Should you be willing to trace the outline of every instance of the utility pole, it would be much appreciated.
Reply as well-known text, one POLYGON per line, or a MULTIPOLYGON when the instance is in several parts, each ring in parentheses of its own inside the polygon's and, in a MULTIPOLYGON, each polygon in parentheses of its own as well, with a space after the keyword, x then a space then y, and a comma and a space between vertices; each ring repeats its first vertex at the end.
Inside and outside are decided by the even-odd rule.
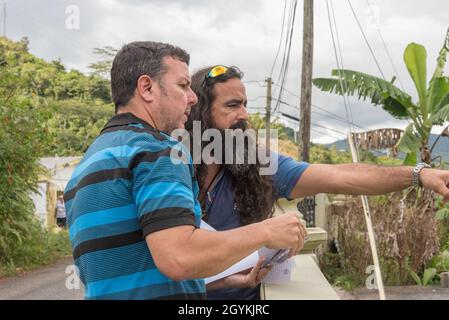
POLYGON ((6 0, 5 0, 2 2, 3 6, 3 37, 6 37, 6 0))
POLYGON ((313 0, 304 0, 304 11, 303 34, 303 44, 302 67, 301 93, 300 100, 300 116, 299 141, 300 159, 304 161, 309 161, 310 153, 311 109, 312 87, 313 59, 313 17, 314 13, 313 8, 313 0))
POLYGON ((266 107, 266 115, 265 119, 266 133, 266 145, 267 151, 270 150, 270 138, 271 118, 271 112, 272 92, 272 78, 270 77, 265 80, 266 83, 267 81, 267 86, 266 107))

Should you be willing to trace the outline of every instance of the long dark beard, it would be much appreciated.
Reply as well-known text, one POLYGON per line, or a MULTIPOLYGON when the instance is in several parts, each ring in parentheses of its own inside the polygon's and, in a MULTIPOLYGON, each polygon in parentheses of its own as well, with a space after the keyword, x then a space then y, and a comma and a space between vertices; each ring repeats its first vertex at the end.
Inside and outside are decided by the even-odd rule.
MULTIPOLYGON (((248 148, 257 148, 257 142, 250 137, 244 142, 244 149, 237 153, 238 149, 235 143, 232 143, 234 162, 231 164, 225 164, 226 149, 223 141, 223 165, 225 169, 231 176, 233 181, 236 204, 242 225, 248 224, 261 221, 272 216, 277 197, 271 176, 260 175, 261 164, 256 156, 256 163, 249 163, 248 148), (235 161, 237 159, 243 160, 243 164, 237 164, 235 161)), ((246 121, 240 121, 229 128, 232 129, 240 129, 244 131, 249 127, 246 121)))
MULTIPOLYGON (((224 166, 233 176, 246 175, 253 170, 253 172, 256 168, 256 164, 249 163, 248 150, 250 148, 255 148, 257 147, 256 143, 252 138, 245 139, 244 148, 238 148, 234 139, 231 145, 225 143, 223 138, 223 149, 222 162, 224 166), (232 151, 233 159, 232 163, 226 163, 225 160, 226 154, 232 151), (232 147, 232 150, 229 150, 229 147, 232 147)), ((240 121, 233 125, 228 129, 233 130, 242 130, 243 132, 248 129, 248 123, 245 121, 240 121)), ((224 138, 224 130, 220 130, 224 138)))

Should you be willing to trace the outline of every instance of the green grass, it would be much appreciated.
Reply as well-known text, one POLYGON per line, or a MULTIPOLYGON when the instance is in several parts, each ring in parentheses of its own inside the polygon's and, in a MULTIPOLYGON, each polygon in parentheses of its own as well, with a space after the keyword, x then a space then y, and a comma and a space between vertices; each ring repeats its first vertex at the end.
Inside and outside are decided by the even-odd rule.
POLYGON ((0 261, 0 278, 7 277, 11 277, 43 267, 54 263, 63 257, 71 255, 71 247, 67 230, 54 229, 51 231, 44 231, 40 237, 32 242, 24 242, 14 255, 14 256, 7 261, 0 261))

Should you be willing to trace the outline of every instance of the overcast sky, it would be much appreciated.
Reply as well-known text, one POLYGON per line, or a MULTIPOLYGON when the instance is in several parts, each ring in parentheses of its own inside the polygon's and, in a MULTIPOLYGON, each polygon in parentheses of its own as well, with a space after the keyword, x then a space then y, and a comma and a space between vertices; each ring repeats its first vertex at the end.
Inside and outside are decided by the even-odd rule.
MULTIPOLYGON (((246 83, 250 111, 261 110, 265 103, 266 89, 261 86, 271 70, 280 39, 284 5, 284 0, 73 0, 6 0, 6 35, 16 41, 25 36, 29 38, 31 53, 49 61, 60 58, 67 67, 89 72, 87 66, 98 58, 92 52, 92 48, 106 46, 119 47, 128 42, 138 40, 150 40, 168 42, 183 47, 191 54, 191 71, 207 65, 237 65, 245 74, 244 81, 260 81, 246 83), (79 11, 79 28, 73 28, 73 8, 74 4, 79 11)), ((449 23, 449 0, 351 0, 353 5, 382 70, 388 80, 395 74, 375 25, 379 26, 405 89, 416 97, 415 90, 402 59, 404 50, 408 43, 415 42, 422 44, 427 48, 429 76, 433 73, 438 52, 442 46, 449 23)), ((333 0, 345 68, 381 76, 359 29, 346 0, 333 0)), ((336 68, 325 0, 315 0, 315 28, 314 77, 330 76, 331 69, 336 68)), ((303 2, 299 0, 286 88, 294 94, 285 93, 282 100, 293 106, 297 106, 300 83, 303 11, 303 2)), ((363 128, 370 129, 389 127, 404 128, 407 123, 395 120, 379 108, 351 99, 354 122, 363 128)), ((327 142, 343 137, 339 132, 348 132, 347 124, 321 116, 322 110, 314 108, 313 123, 318 125, 312 135, 314 142, 327 142)), ((346 119, 342 97, 323 93, 313 89, 313 104, 346 119)), ((298 109, 282 105, 281 111, 298 117, 298 109)), ((280 63, 279 59, 272 78, 277 80, 280 63)), ((442 130, 436 127, 434 132, 438 134, 442 130)), ((288 7, 292 0, 287 0, 288 7)), ((3 23, 0 27, 3 34, 3 23)), ((0 16, 3 22, 3 12, 0 16)))

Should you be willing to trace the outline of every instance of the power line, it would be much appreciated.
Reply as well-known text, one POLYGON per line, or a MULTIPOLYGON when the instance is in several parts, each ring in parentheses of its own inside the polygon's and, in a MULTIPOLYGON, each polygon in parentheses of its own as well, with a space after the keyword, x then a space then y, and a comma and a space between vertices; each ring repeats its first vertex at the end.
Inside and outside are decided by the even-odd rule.
POLYGON ((6 37, 6 0, 2 2, 3 6, 3 36, 6 37))
POLYGON ((282 98, 283 90, 286 80, 287 76, 291 49, 292 40, 294 29, 296 14, 297 0, 293 0, 290 11, 290 17, 288 27, 289 30, 287 34, 286 39, 283 59, 279 75, 277 82, 280 83, 280 90, 278 96, 278 102, 273 112, 274 114, 278 110, 279 106, 279 102, 282 98))
POLYGON ((315 109, 316 108, 320 110, 327 113, 328 114, 336 117, 346 122, 347 122, 347 119, 345 119, 338 115, 329 111, 324 108, 318 106, 314 104, 312 105, 315 109))
POLYGON ((373 50, 365 34, 355 11, 352 5, 350 0, 348 0, 348 3, 350 7, 354 17, 362 34, 365 41, 374 60, 381 74, 383 79, 386 81, 384 74, 375 55, 373 50))
MULTIPOLYGON (((347 123, 347 119, 345 119, 338 115, 329 111, 324 108, 320 107, 315 104, 312 104, 313 107, 321 110, 333 116, 338 118, 339 120, 347 123)), ((368 129, 357 124, 351 119, 352 120, 350 123, 355 126, 361 129, 366 130, 368 129)), ((285 88, 283 89, 286 93, 287 92, 298 98, 300 97, 295 93, 285 88)), ((282 101, 280 103, 291 107, 296 109, 298 107, 286 103, 282 101)), ((275 86, 279 86, 278 84, 274 83, 275 86)))
POLYGON ((295 121, 299 123, 299 118, 297 117, 295 117, 289 114, 283 113, 281 111, 281 115, 282 115, 287 118, 295 121))
MULTIPOLYGON (((346 134, 338 130, 333 129, 322 125, 318 124, 312 122, 312 125, 329 130, 342 135, 345 136, 346 136, 346 134)), ((281 113, 283 116, 296 122, 299 122, 299 118, 297 117, 292 116, 288 114, 282 113, 281 113)))
MULTIPOLYGON (((343 57, 341 47, 339 34, 338 30, 338 26, 336 20, 335 12, 332 0, 330 0, 331 6, 331 11, 333 19, 338 49, 339 55, 338 59, 337 51, 335 45, 335 40, 333 36, 332 24, 330 20, 329 7, 328 8, 328 13, 331 32, 334 48, 335 55, 337 63, 338 69, 344 69, 343 57), (339 64, 340 61, 340 66, 339 64)), ((343 97, 346 112, 346 116, 348 120, 351 124, 349 124, 349 130, 352 131, 352 123, 354 122, 350 102, 346 93, 348 86, 346 79, 346 76, 343 80, 340 73, 340 84, 344 92, 343 97)), ((326 0, 326 4, 328 3, 326 0)))
POLYGON ((316 133, 330 137, 334 139, 341 140, 341 138, 331 135, 328 133, 323 132, 319 130, 312 128, 311 130, 316 133))
POLYGON ((255 98, 251 99, 247 99, 247 101, 256 101, 262 98, 266 98, 266 96, 258 96, 255 98))
POLYGON ((299 124, 298 120, 292 119, 285 117, 287 118, 284 118, 281 120, 289 122, 290 124, 294 125, 295 129, 298 130, 299 128, 299 124))
POLYGON ((283 57, 279 73, 277 80, 278 83, 279 81, 282 85, 281 79, 282 79, 285 72, 285 68, 289 55, 289 44, 291 44, 291 35, 295 20, 295 16, 297 0, 292 0, 291 3, 289 11, 289 18, 286 29, 287 29, 287 32, 285 40, 284 47, 283 57))
POLYGON ((270 74, 270 78, 272 78, 273 73, 277 60, 280 50, 284 32, 284 26, 286 14, 287 0, 284 0, 284 6, 282 23, 280 39, 279 38, 279 43, 277 51, 272 67, 270 74))
MULTIPOLYGON (((315 114, 326 117, 330 119, 331 119, 347 124, 347 120, 341 119, 338 118, 330 115, 325 115, 327 114, 320 113, 316 111, 312 111, 313 114, 315 114)), ((352 124, 360 129, 367 131, 366 130, 368 129, 359 126, 353 123, 352 124)))
MULTIPOLYGON (((312 110, 312 113, 327 117, 343 123, 348 123, 348 120, 343 118, 338 115, 318 106, 312 104, 313 107, 323 111, 327 113, 328 114, 325 114, 312 110)), ((297 112, 297 106, 292 105, 281 100, 279 103, 286 106, 291 108, 296 110, 297 112)), ((368 129, 353 122, 349 123, 358 128, 366 131, 368 129)), ((266 96, 259 96, 253 99, 248 99, 248 101, 256 101, 263 98, 266 98, 266 96)), ((253 109, 257 108, 258 109, 263 109, 263 107, 249 107, 247 108, 253 109)), ((276 98, 271 98, 274 100, 279 100, 276 98)), ((279 112, 284 115, 285 113, 279 112)))
POLYGON ((313 123, 311 124, 317 127, 323 128, 324 129, 329 130, 342 135, 345 136, 346 136, 346 133, 344 133, 341 131, 337 130, 321 125, 311 122, 313 123))
MULTIPOLYGON (((299 95, 289 90, 284 87, 283 88, 282 90, 289 93, 298 98, 299 98, 299 95)), ((281 87, 282 86, 276 83, 273 83, 273 85, 277 87, 281 87)))
MULTIPOLYGON (((281 112, 281 114, 284 118, 281 119, 284 121, 286 121, 292 124, 296 127, 298 126, 299 122, 299 118, 297 118, 281 112)), ((320 131, 314 128, 311 129, 311 130, 323 135, 325 135, 334 139, 340 140, 342 139, 338 137, 325 132, 320 131)), ((324 126, 313 124, 316 126, 320 126, 318 127, 324 128, 328 130, 335 131, 338 133, 340 132, 335 130, 328 128, 324 126)), ((345 134, 341 133, 339 133, 343 135, 345 134)), ((249 108, 253 108, 255 107, 251 107, 249 108)))
POLYGON ((251 83, 257 83, 260 87, 264 87, 264 85, 259 83, 262 83, 260 82, 264 83, 264 81, 258 80, 251 80, 249 81, 243 81, 242 83, 246 84, 251 83))
POLYGON ((401 86, 402 90, 405 90, 402 82, 400 77, 393 60, 387 45, 382 34, 380 27, 378 24, 373 11, 370 3, 369 0, 366 0, 367 5, 370 11, 374 22, 376 26, 377 31, 380 37, 387 54, 391 64, 401 86))
MULTIPOLYGON (((317 108, 327 113, 328 115, 317 112, 312 110, 312 113, 318 114, 344 123, 348 124, 348 121, 348 120, 343 118, 336 114, 326 110, 326 109, 319 107, 314 104, 311 105, 315 108, 317 108)), ((297 110, 297 106, 294 106, 283 101, 280 101, 279 103, 295 109, 296 110, 297 110)), ((351 124, 360 129, 364 130, 368 130, 368 129, 357 124, 353 122, 349 122, 351 124)))

